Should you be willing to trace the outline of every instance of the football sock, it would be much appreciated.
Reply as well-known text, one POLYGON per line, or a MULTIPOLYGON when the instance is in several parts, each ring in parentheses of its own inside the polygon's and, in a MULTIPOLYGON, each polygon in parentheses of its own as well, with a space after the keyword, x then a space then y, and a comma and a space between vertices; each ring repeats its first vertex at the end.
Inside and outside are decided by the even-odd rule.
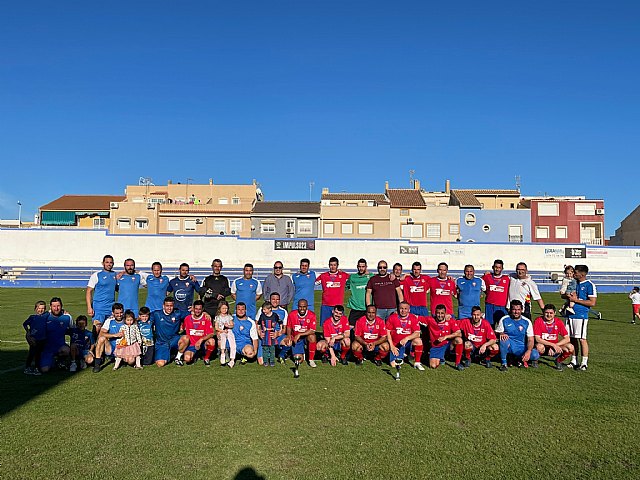
POLYGON ((205 345, 205 352, 204 359, 209 361, 210 357, 215 349, 215 346, 213 345, 205 345))
POLYGON ((558 362, 562 362, 571 356, 571 353, 569 352, 565 352, 558 356, 557 360, 558 362))
POLYGON ((422 354, 423 352, 423 346, 421 345, 415 345, 414 348, 414 352, 415 360, 413 360, 417 363, 421 363, 422 354))
POLYGON ((464 350, 464 354, 465 358, 470 360, 471 359, 471 355, 472 349, 469 349, 465 348, 464 350))
POLYGON ((583 356, 582 359, 581 365, 582 365, 586 366, 588 363, 588 358, 587 356, 583 356))
POLYGON ((341 351, 340 355, 341 359, 345 359, 349 351, 349 348, 342 346, 341 347, 341 351))
POLYGON ((493 358, 495 356, 499 353, 499 350, 495 350, 487 349, 485 352, 486 358, 489 359, 493 358))
POLYGON ((314 360, 316 351, 316 343, 314 342, 309 342, 308 347, 309 360, 314 360))
POLYGON ((181 360, 183 353, 184 352, 178 352, 176 356, 176 360, 181 360))
POLYGON ((454 346, 455 356, 455 360, 457 366, 461 362, 463 351, 463 344, 459 343, 461 344, 455 344, 454 346))
POLYGON ((141 362, 141 356, 137 355, 139 356, 136 356, 136 360, 135 361, 136 367, 140 368, 142 367, 141 362))
POLYGON ((353 354, 356 359, 362 361, 363 359, 363 354, 362 350, 353 350, 353 354))
POLYGON ((378 353, 375 358, 377 360, 381 360, 385 358, 387 356, 388 352, 389 351, 387 351, 380 349, 378 353))
POLYGON ((577 365, 577 356, 573 355, 571 357, 571 364, 577 365))

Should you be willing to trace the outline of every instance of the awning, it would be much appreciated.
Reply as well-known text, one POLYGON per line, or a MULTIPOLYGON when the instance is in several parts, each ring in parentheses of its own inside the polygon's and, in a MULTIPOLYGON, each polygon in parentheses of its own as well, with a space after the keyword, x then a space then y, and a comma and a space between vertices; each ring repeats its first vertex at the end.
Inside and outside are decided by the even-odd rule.
POLYGON ((67 226, 76 224, 76 213, 67 211, 43 211, 40 223, 43 225, 62 225, 67 226))

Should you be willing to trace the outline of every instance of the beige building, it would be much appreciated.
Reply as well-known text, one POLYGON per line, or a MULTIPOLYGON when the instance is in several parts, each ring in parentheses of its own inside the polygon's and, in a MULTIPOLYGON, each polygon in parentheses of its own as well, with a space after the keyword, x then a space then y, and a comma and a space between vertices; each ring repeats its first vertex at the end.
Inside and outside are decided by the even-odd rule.
POLYGON ((110 206, 115 202, 123 201, 125 197, 121 195, 63 195, 57 199, 39 208, 38 218, 40 227, 65 228, 98 229, 108 229, 110 226, 110 206))
POLYGON ((248 185, 215 185, 211 179, 208 185, 183 184, 170 182, 165 186, 143 185, 126 186, 126 196, 124 200, 111 203, 111 224, 109 231, 114 234, 232 235, 251 237, 251 221, 250 216, 254 205, 261 194, 255 182, 248 185))
POLYGON ((357 238, 370 239, 389 238, 389 214, 390 206, 389 201, 385 195, 380 193, 330 193, 328 188, 323 188, 321 199, 319 238, 357 238))
POLYGON ((521 208, 520 203, 521 194, 519 190, 505 189, 453 189, 451 192, 450 204, 462 208, 475 208, 491 210, 500 209, 514 209, 521 208))
POLYGON ((610 238, 609 245, 616 246, 636 246, 640 245, 640 204, 624 219, 623 219, 619 228, 615 230, 615 235, 610 238))

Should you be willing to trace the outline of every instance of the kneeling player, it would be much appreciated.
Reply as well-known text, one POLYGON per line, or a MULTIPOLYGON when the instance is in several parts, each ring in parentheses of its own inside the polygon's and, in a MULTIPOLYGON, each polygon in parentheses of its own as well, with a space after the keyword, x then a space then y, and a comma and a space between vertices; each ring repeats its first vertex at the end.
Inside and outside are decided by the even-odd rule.
POLYGON ((366 314, 357 320, 355 326, 355 339, 352 345, 352 350, 356 360, 356 365, 362 364, 364 356, 368 356, 378 366, 382 365, 382 360, 386 357, 389 351, 389 343, 387 342, 385 321, 376 315, 376 308, 373 304, 366 307, 366 314))
POLYGON ((297 373, 297 367, 304 359, 304 345, 306 340, 308 346, 308 363, 310 367, 315 368, 316 366, 314 359, 316 351, 316 337, 315 333, 316 327, 316 317, 313 311, 308 310, 308 301, 301 298, 298 302, 298 309, 291 312, 288 316, 288 320, 286 328, 287 336, 284 341, 284 345, 291 346, 297 373))
POLYGON ((184 360, 187 364, 194 362, 197 355, 203 355, 203 362, 205 366, 210 366, 210 357, 215 349, 214 331, 210 317, 204 313, 204 302, 200 300, 196 300, 193 305, 191 314, 186 317, 184 321, 184 326, 185 334, 180 338, 179 345, 179 351, 176 358, 176 364, 181 358, 184 352, 184 360))
MULTIPOLYGON (((174 299, 171 297, 166 297, 163 302, 162 309, 158 310, 152 312, 151 317, 154 327, 156 335, 156 339, 154 349, 154 358, 156 366, 161 367, 165 366, 170 361, 172 351, 178 350, 181 337, 179 333, 182 329, 185 314, 174 308, 174 299)), ((176 365, 182 365, 182 360, 176 357, 176 365)))
MULTIPOLYGON (((420 327, 418 317, 410 312, 410 307, 408 303, 404 301, 399 303, 398 313, 393 313, 387 320, 386 326, 387 334, 387 339, 391 353, 390 356, 390 365, 393 367, 398 367, 403 363, 405 354, 409 354, 412 347, 415 356, 414 367, 422 372, 424 368, 421 361, 423 346, 420 336, 420 327)), ((400 378, 397 374, 396 379, 400 378)))
POLYGON ((534 342, 533 327, 531 321, 527 318, 522 316, 523 308, 523 303, 519 300, 512 300, 510 304, 509 315, 504 316, 500 319, 494 333, 499 334, 501 363, 500 371, 508 371, 508 355, 514 356, 518 365, 521 360, 526 368, 530 359, 532 367, 536 368, 539 355, 538 351, 534 347, 534 342))
POLYGON ((543 317, 539 317, 534 321, 533 330, 537 350, 539 354, 554 357, 557 370, 562 371, 564 367, 563 361, 573 355, 574 348, 570 341, 567 329, 562 321, 556 317, 556 310, 555 306, 551 304, 546 304, 544 310, 543 317))
POLYGON ((463 347, 462 334, 458 323, 454 318, 447 314, 447 308, 444 304, 440 304, 435 307, 435 317, 421 317, 421 322, 426 323, 429 331, 431 346, 429 354, 429 367, 435 369, 441 364, 445 364, 445 355, 452 348, 455 352, 455 360, 456 368, 461 371, 465 366, 461 363, 463 347))
POLYGON ((86 329, 88 322, 87 316, 81 315, 76 318, 76 327, 69 329, 70 343, 70 350, 71 360, 70 371, 75 372, 78 367, 77 361, 79 360, 81 370, 87 367, 85 366, 92 364, 94 360, 93 352, 94 348, 94 343, 92 333, 86 329))
MULTIPOLYGON (((236 345, 236 354, 241 356, 240 364, 246 364, 248 360, 256 357, 258 350, 258 336, 256 324, 254 320, 247 316, 247 308, 245 302, 238 302, 236 305, 236 314, 233 319, 233 327, 232 329, 236 345)), ((232 367, 233 365, 230 361, 229 366, 232 367)))
POLYGON ((324 339, 317 343, 317 349, 323 353, 323 362, 327 357, 327 351, 328 349, 329 360, 332 366, 336 366, 338 359, 335 352, 340 352, 340 362, 344 365, 348 365, 347 356, 350 349, 350 327, 347 317, 344 316, 344 307, 340 305, 333 306, 331 317, 327 319, 323 322, 323 331, 324 339))
POLYGON ((476 360, 480 362, 484 361, 487 368, 492 368, 491 359, 499 353, 499 349, 496 336, 489 322, 483 318, 482 312, 479 306, 474 306, 471 310, 471 319, 463 319, 460 323, 460 327, 464 340, 465 366, 469 367, 472 359, 476 360))

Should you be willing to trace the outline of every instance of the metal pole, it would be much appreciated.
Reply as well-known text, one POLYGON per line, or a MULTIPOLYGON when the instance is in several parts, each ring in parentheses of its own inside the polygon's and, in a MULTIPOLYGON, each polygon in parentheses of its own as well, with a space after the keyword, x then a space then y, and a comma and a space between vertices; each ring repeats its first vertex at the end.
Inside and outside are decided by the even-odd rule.
POLYGON ((18 201, 17 204, 19 208, 18 215, 18 221, 19 219, 18 228, 22 227, 21 226, 21 213, 22 205, 20 201, 18 201))

